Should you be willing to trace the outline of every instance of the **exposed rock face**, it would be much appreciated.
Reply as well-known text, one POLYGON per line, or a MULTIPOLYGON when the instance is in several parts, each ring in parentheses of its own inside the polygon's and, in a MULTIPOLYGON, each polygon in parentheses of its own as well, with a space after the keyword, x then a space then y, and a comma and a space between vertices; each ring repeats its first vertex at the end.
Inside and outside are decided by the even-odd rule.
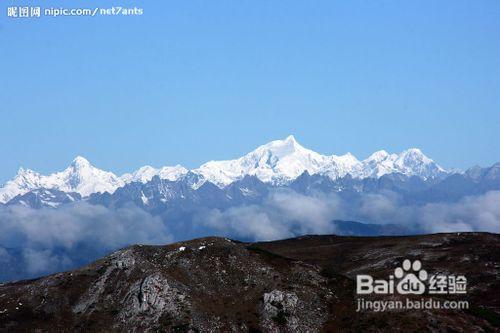
POLYGON ((488 234, 442 234, 438 235, 407 237, 361 238, 329 236, 314 236, 267 243, 241 243, 222 238, 206 238, 164 246, 134 246, 117 252, 81 269, 37 279, 0 285, 0 331, 35 331, 44 332, 63 331, 100 332, 105 331, 158 332, 308 332, 331 331, 423 331, 455 330, 460 331, 497 330, 499 305, 498 250, 500 236, 488 234), (427 269, 465 273, 469 279, 470 291, 466 296, 474 308, 469 311, 414 311, 391 313, 357 313, 354 297, 354 275, 364 272, 382 276, 394 268, 394 264, 407 257, 423 259, 427 269))

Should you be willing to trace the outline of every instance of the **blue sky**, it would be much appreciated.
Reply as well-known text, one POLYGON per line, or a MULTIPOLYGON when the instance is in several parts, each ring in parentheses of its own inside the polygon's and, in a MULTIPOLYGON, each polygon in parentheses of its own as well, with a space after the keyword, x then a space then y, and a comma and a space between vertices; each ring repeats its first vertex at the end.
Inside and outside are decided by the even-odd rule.
POLYGON ((446 167, 464 168, 476 164, 486 166, 500 160, 500 1, 402 1, 224 1, 98 1, 6 0, 0 6, 0 182, 10 179, 21 165, 45 172, 62 169, 77 155, 84 155, 97 166, 120 174, 147 164, 159 166, 179 163, 193 168, 208 160, 238 157, 265 142, 292 134, 305 146, 325 154, 350 152, 363 159, 378 148, 394 152, 416 146, 446 167), (124 4, 145 8, 142 17, 78 17, 27 19, 7 19, 7 6, 28 4, 46 7, 106 7, 124 4))

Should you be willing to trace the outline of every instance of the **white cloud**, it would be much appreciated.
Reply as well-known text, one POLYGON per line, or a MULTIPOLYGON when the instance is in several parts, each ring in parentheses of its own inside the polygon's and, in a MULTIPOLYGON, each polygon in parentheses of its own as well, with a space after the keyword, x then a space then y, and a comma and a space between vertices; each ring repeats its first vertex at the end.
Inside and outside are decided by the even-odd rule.
POLYGON ((491 191, 483 195, 467 197, 456 203, 447 204, 439 203, 428 204, 418 210, 418 223, 425 231, 432 232, 478 231, 500 232, 500 191, 491 191))
POLYGON ((325 234, 336 233, 331 220, 339 219, 381 224, 399 224, 411 230, 425 233, 468 231, 479 231, 500 232, 500 191, 493 191, 479 196, 467 197, 456 203, 434 203, 422 205, 405 205, 399 196, 393 192, 361 195, 357 198, 347 200, 335 194, 318 193, 307 196, 288 190, 273 191, 264 199, 262 204, 234 207, 223 210, 213 209, 199 214, 191 221, 169 221, 171 229, 167 230, 165 221, 134 206, 112 209, 81 202, 63 206, 58 209, 33 209, 20 206, 0 207, 0 263, 13 262, 23 268, 25 273, 35 275, 71 268, 103 255, 108 252, 134 243, 153 244, 164 244, 179 239, 186 222, 199 235, 218 235, 248 240, 273 240, 307 234, 325 234), (9 253, 9 248, 18 249, 17 254, 9 253))
POLYGON ((254 205, 235 207, 223 211, 214 209, 197 217, 199 222, 217 230, 228 236, 239 237, 246 239, 269 240, 291 237, 300 234, 324 234, 334 232, 334 226, 330 223, 332 216, 340 213, 339 200, 335 195, 327 196, 322 195, 314 196, 306 196, 290 190, 284 190, 271 193, 264 201, 262 205, 254 205))
MULTIPOLYGON (((108 252, 134 243, 153 244, 163 244, 171 242, 173 239, 160 218, 152 216, 143 210, 133 206, 113 210, 104 207, 83 202, 63 206, 58 209, 43 208, 38 210, 20 206, 14 206, 0 207, 0 246, 21 249, 26 271, 30 273, 41 273, 70 268, 74 263, 82 262, 102 255, 108 252)), ((0 258, 6 256, 0 252, 0 258)))
POLYGON ((500 191, 492 191, 480 196, 467 197, 456 203, 436 203, 421 205, 405 205, 396 193, 390 191, 376 194, 363 194, 357 199, 347 200, 335 195, 316 194, 309 196, 302 195, 290 190, 285 190, 271 193, 264 201, 262 205, 256 205, 233 207, 223 211, 215 209, 198 217, 199 221, 227 236, 256 240, 270 240, 307 234, 318 234, 335 233, 334 227, 330 222, 334 220, 352 220, 365 223, 388 224, 398 224, 412 231, 428 233, 442 232, 473 231, 500 232, 500 191))

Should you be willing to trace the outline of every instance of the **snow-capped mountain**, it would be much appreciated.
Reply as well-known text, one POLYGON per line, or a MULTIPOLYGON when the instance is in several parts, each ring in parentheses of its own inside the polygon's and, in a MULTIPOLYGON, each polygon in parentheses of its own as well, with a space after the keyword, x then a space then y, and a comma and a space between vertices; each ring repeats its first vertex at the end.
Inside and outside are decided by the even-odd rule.
POLYGON ((339 156, 335 155, 325 156, 305 148, 298 143, 292 135, 283 140, 276 140, 259 147, 252 152, 238 159, 223 161, 211 161, 192 171, 209 181, 221 187, 225 186, 247 175, 255 176, 265 183, 271 183, 275 185, 283 185, 295 179, 306 171, 311 175, 318 174, 327 176, 334 180, 349 175, 355 178, 378 178, 386 174, 399 173, 409 176, 418 176, 425 179, 444 175, 448 172, 426 156, 418 149, 409 149, 399 154, 390 154, 384 151, 380 151, 373 154, 367 159, 360 161, 350 153, 339 156))
POLYGON ((418 176, 425 179, 430 178, 439 177, 450 172, 441 167, 422 153, 419 149, 414 148, 403 151, 401 154, 390 154, 383 150, 376 152, 362 162, 362 168, 361 173, 357 176, 360 178, 365 178, 369 177, 378 178, 386 174, 399 173, 409 176, 418 176))
POLYGON ((136 182, 140 182, 145 183, 150 181, 154 176, 158 176, 162 179, 174 181, 182 177, 188 173, 188 169, 185 168, 180 165, 174 166, 167 166, 157 169, 150 166, 145 166, 132 173, 128 173, 121 176, 121 179, 126 183, 136 182))
POLYGON ((15 178, 7 182, 4 187, 0 188, 0 202, 6 202, 18 195, 21 195, 33 190, 42 188, 56 190, 64 192, 75 192, 85 197, 93 193, 106 192, 112 193, 119 187, 125 185, 125 182, 119 177, 110 172, 101 170, 91 165, 85 158, 78 156, 72 162, 69 167, 62 171, 45 176, 31 170, 21 168, 15 178))
POLYGON ((114 192, 118 188, 133 182, 147 183, 157 176, 162 180, 175 181, 188 177, 194 190, 208 181, 222 188, 247 176, 256 176, 260 181, 273 185, 284 185, 290 183, 305 172, 309 174, 326 176, 333 180, 350 175, 353 179, 378 178, 388 174, 399 173, 408 176, 417 176, 423 179, 441 177, 449 173, 417 149, 410 149, 398 154, 390 154, 382 150, 361 161, 349 153, 340 156, 334 155, 322 155, 300 145, 292 135, 283 140, 272 141, 237 159, 222 161, 210 161, 191 171, 179 165, 157 169, 150 166, 145 166, 132 173, 127 173, 120 177, 110 172, 101 170, 93 166, 83 157, 76 157, 68 168, 60 172, 45 176, 31 170, 20 169, 16 177, 0 188, 0 202, 4 203, 19 195, 41 188, 76 193, 86 197, 94 193, 114 192))
POLYGON ((13 198, 18 195, 23 194, 36 189, 44 187, 44 183, 42 180, 42 175, 36 172, 29 169, 20 168, 15 178, 7 182, 4 186, 0 188, 0 203, 5 203, 13 198))
POLYGON ((282 184, 287 182, 296 178, 306 170, 311 174, 317 173, 324 167, 327 157, 305 148, 298 144, 293 136, 289 136, 284 140, 273 141, 260 147, 248 154, 238 159, 223 161, 211 161, 202 165, 199 169, 193 170, 193 172, 201 175, 207 180, 219 186, 225 186, 247 175, 255 176, 264 182, 276 184, 282 184))

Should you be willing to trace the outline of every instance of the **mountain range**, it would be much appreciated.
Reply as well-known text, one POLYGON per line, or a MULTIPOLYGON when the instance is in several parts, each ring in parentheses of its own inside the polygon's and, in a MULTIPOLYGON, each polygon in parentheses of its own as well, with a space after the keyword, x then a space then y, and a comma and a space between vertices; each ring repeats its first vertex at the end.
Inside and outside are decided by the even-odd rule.
POLYGON ((157 169, 150 166, 145 166, 133 172, 118 176, 111 172, 98 169, 82 156, 77 156, 65 170, 48 175, 44 175, 29 169, 21 168, 15 177, 0 188, 0 203, 6 203, 18 196, 43 189, 77 194, 84 198, 99 193, 113 194, 116 190, 134 182, 145 183, 149 182, 156 176, 163 180, 169 181, 192 180, 190 185, 194 190, 200 187, 208 181, 220 188, 224 188, 235 182, 243 179, 247 176, 254 176, 263 183, 278 186, 288 185, 304 174, 323 176, 333 181, 347 177, 360 180, 370 178, 377 179, 385 175, 398 174, 408 177, 416 176, 424 180, 441 179, 454 172, 443 168, 426 156, 418 149, 414 148, 406 150, 398 154, 390 154, 382 150, 361 161, 350 153, 343 155, 321 155, 300 145, 292 135, 283 140, 272 141, 237 159, 222 161, 210 161, 193 170, 189 170, 179 165, 167 166, 157 169))
POLYGON ((94 167, 85 158, 77 157, 65 170, 44 176, 32 170, 21 169, 17 176, 0 189, 0 262, 11 270, 0 272, 0 280, 35 277, 39 274, 74 268, 118 248, 137 242, 155 243, 217 235, 246 241, 269 240, 303 235, 336 233, 340 235, 369 236, 411 235, 434 232, 469 231, 498 232, 500 189, 500 163, 485 168, 473 167, 463 172, 444 169, 417 149, 410 149, 394 155, 380 150, 361 162, 351 154, 326 156, 304 148, 291 136, 283 140, 272 141, 237 159, 226 161, 212 161, 192 170, 179 166, 156 168, 148 166, 121 176, 94 167))

